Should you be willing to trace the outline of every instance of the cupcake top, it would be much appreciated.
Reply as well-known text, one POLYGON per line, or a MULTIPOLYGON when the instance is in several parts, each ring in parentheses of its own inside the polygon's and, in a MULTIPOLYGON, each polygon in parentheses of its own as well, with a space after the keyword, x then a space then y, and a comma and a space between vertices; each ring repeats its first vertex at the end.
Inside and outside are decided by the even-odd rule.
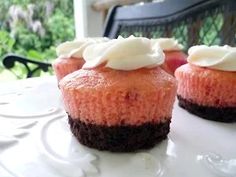
POLYGON ((60 44, 56 49, 57 56, 61 58, 68 58, 73 57, 78 58, 82 58, 83 51, 84 51, 86 47, 92 44, 97 43, 105 42, 109 40, 108 38, 102 37, 99 37, 95 38, 84 38, 72 41, 67 41, 63 43, 60 44))
POLYGON ((187 61, 192 64, 202 67, 205 67, 219 70, 226 71, 236 71, 236 47, 231 47, 226 45, 224 46, 210 46, 202 45, 198 45, 190 48, 188 51, 189 57, 188 55, 187 61))
POLYGON ((160 65, 164 62, 164 53, 158 45, 153 45, 150 39, 142 37, 135 37, 131 36, 131 37, 125 39, 120 37, 118 39, 114 39, 108 42, 104 43, 94 44, 87 47, 83 53, 83 57, 86 61, 83 68, 94 68, 104 63, 106 68, 107 67, 118 70, 133 70, 141 68, 151 68, 160 65))
POLYGON ((174 38, 159 38, 157 39, 151 39, 155 46, 156 43, 158 43, 162 50, 167 51, 178 51, 183 49, 183 45, 182 45, 179 43, 177 42, 179 41, 174 38))

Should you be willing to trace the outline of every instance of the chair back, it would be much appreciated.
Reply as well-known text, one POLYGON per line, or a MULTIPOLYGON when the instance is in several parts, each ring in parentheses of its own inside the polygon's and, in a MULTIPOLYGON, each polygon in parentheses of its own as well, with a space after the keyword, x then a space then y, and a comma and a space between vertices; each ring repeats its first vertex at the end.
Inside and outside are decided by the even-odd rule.
POLYGON ((164 0, 166 1, 148 3, 126 6, 116 6, 110 11, 105 25, 104 36, 112 38, 115 38, 119 36, 127 37, 131 35, 151 38, 168 37, 175 37, 180 43, 184 45, 185 51, 191 46, 199 44, 212 45, 223 45, 227 44, 232 46, 236 46, 236 0, 164 0))

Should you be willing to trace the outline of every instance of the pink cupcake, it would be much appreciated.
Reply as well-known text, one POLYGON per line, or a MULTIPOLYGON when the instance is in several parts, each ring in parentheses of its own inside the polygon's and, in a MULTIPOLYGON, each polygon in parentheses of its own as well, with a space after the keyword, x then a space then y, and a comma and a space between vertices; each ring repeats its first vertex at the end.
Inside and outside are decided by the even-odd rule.
POLYGON ((92 44, 97 43, 108 41, 108 38, 85 38, 80 40, 68 41, 63 43, 58 46, 56 50, 58 58, 54 61, 52 65, 58 81, 60 81, 64 76, 77 70, 82 68, 82 67, 85 62, 82 55, 86 47, 92 44))
POLYGON ((160 38, 156 39, 152 39, 155 45, 156 42, 164 52, 165 56, 165 61, 162 65, 161 67, 167 72, 172 75, 174 75, 175 70, 182 65, 187 63, 186 58, 187 60, 187 55, 182 51, 183 47, 178 41, 173 38, 160 38))
POLYGON ((175 78, 167 73, 159 67, 164 61, 164 55, 161 49, 152 47, 151 41, 146 38, 138 38, 132 37, 125 39, 121 38, 105 43, 90 45, 84 52, 84 57, 86 61, 83 68, 68 75, 60 81, 60 89, 62 93, 66 111, 68 114, 70 127, 72 132, 79 142, 87 146, 101 150, 125 152, 149 148, 166 138, 169 131, 172 114, 173 105, 175 98, 177 86, 175 78))
POLYGON ((178 81, 178 90, 177 92, 180 106, 192 113, 206 119, 218 121, 223 122, 236 122, 236 47, 222 46, 209 46, 201 45, 199 46, 194 46, 189 49, 188 63, 178 68, 175 73, 176 78, 178 81))

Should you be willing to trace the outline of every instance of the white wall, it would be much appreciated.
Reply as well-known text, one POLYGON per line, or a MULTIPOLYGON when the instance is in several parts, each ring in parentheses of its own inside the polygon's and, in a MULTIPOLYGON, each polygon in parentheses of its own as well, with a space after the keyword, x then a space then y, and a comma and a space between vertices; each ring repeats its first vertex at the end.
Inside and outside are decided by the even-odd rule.
POLYGON ((76 38, 87 37, 95 37, 102 36, 103 30, 103 16, 101 12, 97 12, 91 9, 91 5, 94 0, 74 0, 74 12, 75 24, 76 34, 76 38))

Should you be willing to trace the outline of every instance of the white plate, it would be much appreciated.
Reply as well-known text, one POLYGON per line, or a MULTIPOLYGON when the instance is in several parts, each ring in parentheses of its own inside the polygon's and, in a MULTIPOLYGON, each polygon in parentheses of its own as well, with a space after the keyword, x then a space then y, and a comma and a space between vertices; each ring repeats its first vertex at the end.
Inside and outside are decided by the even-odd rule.
POLYGON ((115 153, 103 152, 88 148, 79 144, 71 134, 67 122, 67 118, 62 106, 60 94, 54 77, 41 78, 31 79, 0 85, 0 177, 79 177, 81 176, 98 177, 197 177, 201 176, 208 177, 214 177, 219 176, 232 177, 236 177, 236 123, 227 124, 210 121, 202 119, 190 114, 175 104, 171 126, 171 131, 167 139, 150 150, 133 153, 115 153))

